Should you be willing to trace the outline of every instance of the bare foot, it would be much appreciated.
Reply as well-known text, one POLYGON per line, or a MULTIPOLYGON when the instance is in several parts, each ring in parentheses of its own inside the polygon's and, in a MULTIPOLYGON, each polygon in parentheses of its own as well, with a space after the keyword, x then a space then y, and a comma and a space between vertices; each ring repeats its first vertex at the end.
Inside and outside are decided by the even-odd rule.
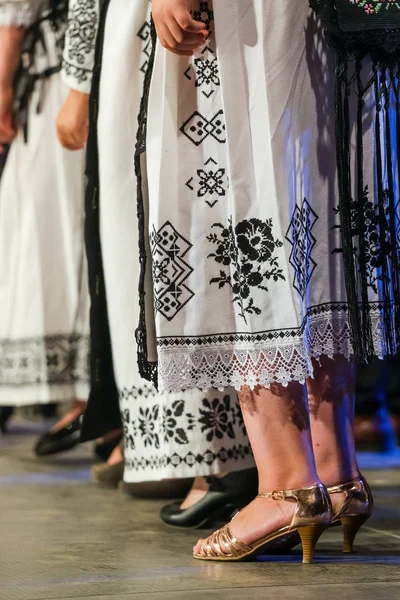
MULTIPOLYGON (((290 525, 296 507, 296 503, 285 501, 279 501, 260 498, 256 498, 233 518, 230 524, 230 528, 234 536, 245 544, 250 545, 283 527, 290 525)), ((194 548, 194 553, 198 554, 201 550, 205 541, 204 539, 200 539, 194 548)))
POLYGON ((50 430, 53 434, 68 426, 75 420, 84 413, 86 406, 86 401, 79 400, 75 400, 72 406, 54 426, 50 430))

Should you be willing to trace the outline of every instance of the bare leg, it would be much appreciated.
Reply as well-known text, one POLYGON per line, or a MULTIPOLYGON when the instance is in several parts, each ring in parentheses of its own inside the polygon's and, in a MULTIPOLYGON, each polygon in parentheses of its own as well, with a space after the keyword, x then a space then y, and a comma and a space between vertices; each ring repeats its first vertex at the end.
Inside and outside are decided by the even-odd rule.
MULTIPOLYGON (((239 395, 244 419, 252 447, 259 476, 260 492, 276 491, 303 488, 319 482, 316 471, 311 439, 308 411, 304 388, 299 384, 292 383, 286 388, 280 385, 273 385, 270 390, 260 387, 253 391, 245 387, 239 395)), ((281 527, 289 524, 295 508, 293 503, 257 498, 238 514, 232 522, 231 529, 234 535, 245 543, 250 544, 281 527)), ((201 539, 196 547, 196 552, 200 549, 202 542, 201 539)))
MULTIPOLYGON (((355 373, 354 365, 343 356, 338 356, 333 360, 324 356, 319 363, 315 362, 314 367, 314 379, 307 380, 307 387, 309 403, 312 438, 318 474, 322 482, 327 486, 335 485, 348 482, 360 475, 355 451, 354 432, 355 373)), ((333 503, 340 502, 340 498, 332 496, 333 503)))

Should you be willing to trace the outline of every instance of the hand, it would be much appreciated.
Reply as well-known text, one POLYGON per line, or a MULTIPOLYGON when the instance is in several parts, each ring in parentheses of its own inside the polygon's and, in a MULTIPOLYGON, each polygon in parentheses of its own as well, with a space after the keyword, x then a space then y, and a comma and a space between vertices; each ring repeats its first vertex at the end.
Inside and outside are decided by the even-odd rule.
POLYGON ((0 152, 4 150, 4 145, 9 144, 15 136, 16 132, 13 126, 13 91, 12 86, 0 86, 0 152))
POLYGON ((89 127, 89 95, 79 91, 71 89, 66 100, 61 108, 56 122, 58 139, 63 147, 69 150, 79 150, 84 148, 88 137, 89 127))
POLYGON ((158 37, 162 46, 175 54, 187 56, 193 55, 194 50, 205 43, 208 34, 204 23, 200 23, 194 20, 191 15, 188 8, 188 0, 153 0, 152 9, 152 13, 158 37))

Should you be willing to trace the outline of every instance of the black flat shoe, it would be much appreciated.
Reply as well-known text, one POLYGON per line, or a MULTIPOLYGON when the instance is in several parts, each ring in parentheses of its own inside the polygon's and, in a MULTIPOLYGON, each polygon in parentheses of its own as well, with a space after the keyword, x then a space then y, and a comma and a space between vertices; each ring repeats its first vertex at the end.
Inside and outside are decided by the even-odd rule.
POLYGON ((119 444, 123 437, 122 432, 120 435, 107 442, 103 443, 96 443, 95 445, 94 452, 96 457, 105 462, 107 462, 113 451, 119 444))
POLYGON ((39 457, 48 456, 70 450, 79 444, 83 416, 81 415, 67 426, 56 432, 48 431, 41 436, 34 446, 34 453, 39 457))
POLYGON ((258 493, 258 477, 256 468, 244 470, 230 473, 223 478, 205 477, 210 486, 208 492, 201 500, 183 511, 180 507, 181 503, 178 502, 164 506, 161 510, 160 515, 163 522, 170 526, 194 529, 209 526, 220 519, 229 519, 248 503, 255 498, 258 493))

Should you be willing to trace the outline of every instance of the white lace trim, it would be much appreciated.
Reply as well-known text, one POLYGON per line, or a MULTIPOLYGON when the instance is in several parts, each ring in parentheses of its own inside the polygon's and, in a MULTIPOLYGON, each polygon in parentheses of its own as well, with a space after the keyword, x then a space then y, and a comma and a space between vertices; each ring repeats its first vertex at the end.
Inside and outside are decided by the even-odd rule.
MULTIPOLYGON (((259 385, 269 388, 274 382, 286 386, 293 381, 304 383, 307 378, 313 376, 312 358, 318 359, 322 356, 332 357, 338 354, 350 357, 352 353, 350 330, 346 312, 342 314, 313 316, 309 318, 307 331, 302 335, 288 337, 286 332, 277 332, 274 340, 247 343, 226 341, 230 335, 208 336, 218 338, 218 342, 208 345, 191 345, 167 348, 163 347, 158 349, 158 372, 159 392, 177 392, 197 388, 204 390, 214 387, 220 389, 231 386, 238 390, 245 385, 253 389, 259 385)), ((382 357, 380 317, 378 313, 373 319, 374 329, 374 343, 377 356, 382 357)))
POLYGON ((14 26, 23 27, 28 27, 34 23, 36 19, 37 11, 33 9, 31 2, 9 2, 9 3, 0 3, 0 27, 10 27, 14 26))

